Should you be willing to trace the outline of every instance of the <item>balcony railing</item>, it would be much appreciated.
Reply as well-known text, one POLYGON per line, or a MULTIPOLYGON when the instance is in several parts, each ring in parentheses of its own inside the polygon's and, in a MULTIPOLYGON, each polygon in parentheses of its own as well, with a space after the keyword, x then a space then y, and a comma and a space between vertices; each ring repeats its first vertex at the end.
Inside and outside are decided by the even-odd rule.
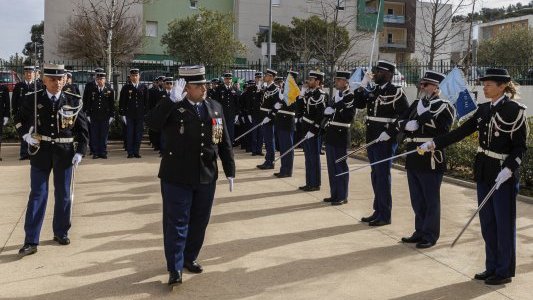
POLYGON ((405 16, 388 15, 384 15, 384 23, 404 24, 405 24, 405 16))
POLYGON ((399 40, 387 41, 382 39, 381 41, 380 39, 380 47, 393 48, 398 48, 402 49, 407 48, 407 41, 403 40, 399 40))

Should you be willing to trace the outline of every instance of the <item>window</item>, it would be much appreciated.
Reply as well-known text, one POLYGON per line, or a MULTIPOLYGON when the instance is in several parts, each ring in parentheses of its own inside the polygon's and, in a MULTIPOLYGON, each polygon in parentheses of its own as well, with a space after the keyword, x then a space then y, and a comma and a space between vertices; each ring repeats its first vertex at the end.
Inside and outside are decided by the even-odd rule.
POLYGON ((394 15, 394 10, 391 8, 390 7, 387 11, 387 14, 390 15, 394 15))
POLYGON ((280 4, 281 0, 272 0, 272 6, 280 6, 280 4))
POLYGON ((388 44, 392 44, 394 43, 393 40, 393 35, 392 33, 388 33, 387 36, 387 42, 388 44))
POLYGON ((145 34, 149 37, 157 37, 158 35, 158 22, 156 21, 146 21, 145 34))
POLYGON ((197 9, 198 7, 198 0, 190 0, 190 8, 193 9, 197 9))

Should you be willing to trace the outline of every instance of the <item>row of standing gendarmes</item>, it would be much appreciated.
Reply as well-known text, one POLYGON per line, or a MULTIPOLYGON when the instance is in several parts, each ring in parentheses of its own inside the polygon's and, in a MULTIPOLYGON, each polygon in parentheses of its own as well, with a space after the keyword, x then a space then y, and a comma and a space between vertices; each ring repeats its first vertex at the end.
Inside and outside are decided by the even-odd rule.
MULTIPOLYGON (((302 140, 305 157, 305 185, 299 188, 307 193, 321 189, 320 150, 325 142, 330 194, 324 201, 338 206, 348 202, 349 172, 345 157, 351 139, 350 127, 357 109, 366 109, 366 148, 371 166, 371 181, 374 193, 373 213, 361 220, 372 226, 391 225, 392 196, 391 191, 391 161, 386 159, 394 156, 399 142, 406 143, 406 151, 421 150, 406 156, 406 170, 412 206, 415 214, 415 230, 410 236, 402 238, 403 243, 415 243, 417 248, 423 249, 435 246, 440 234, 440 187, 446 164, 445 148, 477 131, 479 144, 474 166, 479 203, 495 188, 490 200, 480 212, 482 234, 486 244, 486 269, 474 277, 491 285, 509 283, 515 274, 516 256, 516 199, 519 183, 519 166, 526 150, 527 120, 524 106, 513 100, 516 90, 506 69, 488 69, 482 80, 485 97, 492 100, 479 106, 475 114, 455 130, 450 131, 455 115, 454 106, 439 97, 439 85, 445 75, 431 71, 426 72, 420 82, 420 97, 410 105, 402 89, 391 84, 396 65, 390 62, 379 61, 375 70, 365 74, 360 87, 351 92, 348 82, 351 72, 339 70, 335 75, 336 94, 331 97, 323 91, 324 73, 314 70, 307 74, 305 89, 293 104, 283 100, 281 80, 276 83, 277 71, 270 69, 256 75, 256 80, 248 82, 242 95, 231 84, 231 74, 224 74, 224 84, 208 90, 204 67, 180 67, 179 82, 167 79, 159 101, 144 117, 153 138, 159 136, 162 157, 159 174, 163 201, 163 233, 170 287, 181 283, 183 267, 196 274, 204 270, 197 260, 204 238, 210 215, 218 173, 216 158, 221 157, 224 172, 232 190, 235 173, 232 145, 236 135, 245 135, 238 140, 253 155, 262 156, 263 143, 265 148, 264 162, 256 167, 264 170, 275 169, 276 142, 280 153, 289 153, 281 159, 280 171, 273 175, 280 178, 292 176, 294 154, 291 148, 302 140)), ((80 163, 88 142, 88 118, 96 120, 89 104, 82 112, 79 103, 80 97, 67 92, 61 93, 62 66, 44 65, 44 91, 38 91, 38 136, 33 135, 33 103, 29 94, 15 118, 17 130, 34 154, 31 158, 31 190, 25 224, 26 238, 19 256, 36 253, 47 196, 47 179, 52 169, 62 179, 54 182, 56 189, 56 210, 54 214, 54 239, 63 245, 70 243, 68 232, 70 225, 70 189, 72 166, 80 163)), ((136 106, 138 90, 134 77, 138 70, 132 69, 132 82, 121 90, 121 111, 128 135, 137 138, 136 129, 143 121, 140 115, 129 115, 122 109, 136 106)), ((138 142, 134 139, 127 142, 132 156, 138 156, 138 142)), ((143 88, 142 95, 150 95, 149 89, 143 88)), ((103 121, 112 122, 110 114, 103 121)), ((292 71, 293 78, 300 75, 292 71)))

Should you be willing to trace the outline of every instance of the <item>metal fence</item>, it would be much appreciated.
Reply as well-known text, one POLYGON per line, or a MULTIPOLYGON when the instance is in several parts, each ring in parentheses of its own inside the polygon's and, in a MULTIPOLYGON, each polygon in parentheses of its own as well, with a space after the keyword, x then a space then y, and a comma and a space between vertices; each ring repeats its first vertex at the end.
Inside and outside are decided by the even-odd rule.
MULTIPOLYGON (((121 85, 127 81, 129 69, 134 68, 140 68, 141 82, 150 84, 157 76, 176 76, 180 64, 168 62, 134 62, 114 66, 111 81, 121 85)), ((218 78, 227 72, 232 72, 234 76, 244 80, 253 79, 254 71, 266 71, 265 61, 258 61, 245 64, 232 64, 217 66, 206 66, 207 79, 218 78)), ((325 85, 329 86, 332 81, 332 74, 329 74, 330 66, 323 63, 274 63, 271 68, 277 70, 280 76, 286 76, 288 70, 298 71, 301 75, 297 81, 301 81, 304 75, 311 70, 320 70, 326 73, 325 85)), ((405 86, 416 85, 425 71, 429 69, 426 65, 418 64, 405 64, 399 63, 397 67, 397 72, 393 80, 395 84, 405 86)), ((84 84, 92 79, 95 68, 102 66, 84 64, 76 61, 51 62, 60 63, 73 72, 73 83, 84 84)), ((533 85, 533 65, 525 64, 515 64, 517 65, 497 66, 508 69, 514 81, 522 85, 533 85)), ((486 69, 494 66, 483 66, 479 65, 470 67, 465 73, 465 78, 471 86, 479 83, 479 78, 484 75, 486 69)), ((15 65, 0 62, 0 72, 12 71, 17 74, 19 79, 22 79, 23 65, 19 64, 15 65)), ((435 64, 432 70, 447 73, 457 65, 441 61, 435 64)), ((359 62, 349 62, 338 66, 334 69, 353 70, 358 67, 367 67, 367 63, 359 62)), ((3 76, 1 80, 6 80, 7 76, 3 76)))

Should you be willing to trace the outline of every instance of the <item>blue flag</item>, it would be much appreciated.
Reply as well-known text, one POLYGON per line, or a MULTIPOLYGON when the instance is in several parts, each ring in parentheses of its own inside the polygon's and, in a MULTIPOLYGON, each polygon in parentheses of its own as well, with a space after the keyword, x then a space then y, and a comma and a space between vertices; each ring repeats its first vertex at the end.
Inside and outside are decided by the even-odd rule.
MULTIPOLYGON (((351 76, 349 80, 350 91, 353 92, 360 87, 365 73, 365 71, 363 67, 357 67, 353 74, 351 76)), ((370 85, 370 82, 368 87, 364 87, 368 90, 370 85)))
POLYGON ((456 110, 457 118, 461 121, 469 116, 474 113, 477 109, 477 104, 475 100, 473 95, 468 91, 468 86, 463 76, 463 72, 459 69, 456 66, 446 77, 440 84, 440 88, 442 97, 450 101, 454 106, 456 110))

